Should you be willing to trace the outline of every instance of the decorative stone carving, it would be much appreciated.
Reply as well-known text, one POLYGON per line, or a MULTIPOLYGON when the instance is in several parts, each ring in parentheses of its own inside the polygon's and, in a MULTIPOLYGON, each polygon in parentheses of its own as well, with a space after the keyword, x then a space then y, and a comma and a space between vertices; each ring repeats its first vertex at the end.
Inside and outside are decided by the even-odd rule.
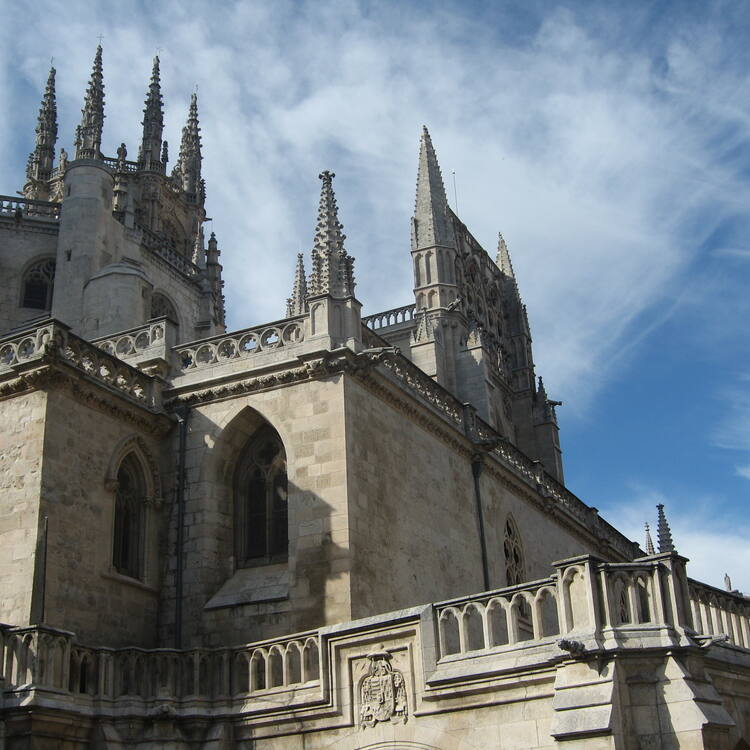
POLYGON ((360 698, 360 723, 362 728, 381 722, 406 723, 408 714, 408 707, 404 676, 401 671, 394 669, 390 663, 391 654, 380 646, 380 648, 367 654, 369 664, 366 675, 361 681, 359 690, 360 698))

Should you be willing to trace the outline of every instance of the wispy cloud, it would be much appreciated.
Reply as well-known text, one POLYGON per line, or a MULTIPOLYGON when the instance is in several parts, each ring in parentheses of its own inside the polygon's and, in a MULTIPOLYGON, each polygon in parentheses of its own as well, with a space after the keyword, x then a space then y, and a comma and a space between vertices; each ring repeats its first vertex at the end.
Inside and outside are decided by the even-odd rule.
POLYGON ((507 238, 532 321, 538 365, 555 394, 580 412, 630 354, 644 315, 667 301, 709 238, 746 207, 742 162, 731 156, 748 133, 748 117, 737 96, 748 88, 740 65, 727 63, 728 38, 718 20, 662 26, 662 37, 644 45, 622 31, 617 9, 597 12, 595 30, 583 15, 544 4, 527 6, 522 37, 513 33, 513 14, 499 10, 475 18, 458 4, 444 3, 431 9, 385 3, 374 6, 354 1, 310 3, 228 3, 209 13, 201 4, 167 2, 149 6, 71 3, 64 16, 72 20, 60 34, 58 2, 41 3, 32 28, 15 9, 14 32, 0 52, 0 96, 18 104, 7 111, 4 131, 15 136, 0 146, 0 181, 8 193, 22 184, 23 152, 31 148, 35 112, 50 52, 58 58, 62 146, 70 144, 98 33, 104 35, 107 106, 105 145, 112 153, 122 140, 135 152, 151 54, 161 46, 168 137, 174 158, 190 91, 198 82, 209 207, 226 266, 230 325, 237 327, 280 316, 291 280, 295 253, 311 245, 318 186, 316 175, 326 167, 337 172, 336 188, 350 251, 356 256, 359 295, 368 313, 410 301, 409 218, 412 209, 419 127, 429 124, 445 176, 456 170, 460 215, 491 252, 499 229, 507 238))
POLYGON ((688 574, 692 577, 720 588, 724 587, 724 574, 729 573, 734 587, 750 594, 750 546, 747 541, 750 530, 750 522, 728 510, 726 499, 719 496, 694 496, 689 493, 674 494, 662 491, 654 487, 633 483, 629 494, 616 505, 602 508, 602 515, 628 536, 644 545, 644 522, 650 523, 652 536, 656 544, 656 504, 664 504, 676 549, 689 558, 688 574))

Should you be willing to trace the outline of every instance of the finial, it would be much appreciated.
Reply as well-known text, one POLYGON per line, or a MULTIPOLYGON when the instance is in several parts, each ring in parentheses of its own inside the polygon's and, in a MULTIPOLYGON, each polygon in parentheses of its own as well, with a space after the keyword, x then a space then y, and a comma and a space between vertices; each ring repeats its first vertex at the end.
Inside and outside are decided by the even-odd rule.
POLYGON ((308 293, 303 254, 299 253, 297 257, 293 287, 291 296, 287 301, 287 317, 290 317, 304 314, 307 309, 307 299, 308 293))
POLYGON ((657 534, 659 553, 676 552, 672 538, 670 528, 665 515, 663 504, 657 504, 658 517, 657 534))
POLYGON ((655 550, 652 538, 651 537, 649 524, 646 521, 645 526, 645 544, 647 555, 655 555, 655 550))

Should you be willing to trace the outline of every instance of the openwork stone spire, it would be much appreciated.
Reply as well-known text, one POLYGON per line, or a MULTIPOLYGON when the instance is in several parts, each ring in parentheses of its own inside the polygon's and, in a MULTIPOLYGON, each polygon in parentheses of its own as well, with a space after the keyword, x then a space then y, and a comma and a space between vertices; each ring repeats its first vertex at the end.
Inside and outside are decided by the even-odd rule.
POLYGON ((160 169, 162 165, 160 158, 162 154, 163 114, 163 104, 160 86, 160 78, 159 57, 155 56, 153 62, 153 66, 149 88, 145 102, 142 141, 139 157, 139 163, 146 169, 160 169))
POLYGON ((29 156, 26 173, 27 181, 23 191, 26 198, 39 199, 48 199, 49 187, 55 153, 55 146, 58 132, 55 87, 56 69, 51 66, 39 113, 36 131, 35 149, 29 156))
POLYGON ((657 504, 658 516, 657 534, 659 553, 674 552, 675 548, 672 538, 670 529, 666 517, 663 504, 657 504))
POLYGON ((650 527, 647 522, 645 525, 645 546, 647 555, 655 555, 655 550, 652 538, 650 532, 650 527))
POLYGON ((332 186, 332 180, 335 176, 333 172, 325 171, 318 176, 322 181, 318 218, 312 256, 311 295, 328 294, 334 297, 343 298, 354 296, 353 258, 347 254, 343 244, 346 237, 342 232, 343 226, 338 220, 337 205, 332 186))
POLYGON ((507 244, 504 239, 502 233, 498 233, 498 249, 497 253, 496 264, 505 275, 510 278, 515 279, 514 271, 513 269, 507 244))
POLYGON ((414 220, 414 250, 438 246, 455 247, 455 242, 448 219, 448 205, 441 173, 428 130, 423 126, 420 149, 414 220))
POLYGON ((76 159, 101 159, 101 145, 104 116, 104 89, 102 65, 102 48, 100 44, 97 48, 91 76, 86 94, 82 115, 81 123, 76 132, 76 159))
POLYGON ((178 160, 172 174, 173 179, 177 182, 192 201, 199 202, 204 193, 201 177, 201 166, 202 160, 200 130, 198 119, 197 94, 192 93, 187 122, 182 131, 182 136, 178 160))
POLYGON ((287 317, 290 317, 303 314, 306 310, 307 306, 307 297, 308 293, 303 254, 301 252, 297 257, 296 267, 292 293, 290 297, 287 301, 287 317))

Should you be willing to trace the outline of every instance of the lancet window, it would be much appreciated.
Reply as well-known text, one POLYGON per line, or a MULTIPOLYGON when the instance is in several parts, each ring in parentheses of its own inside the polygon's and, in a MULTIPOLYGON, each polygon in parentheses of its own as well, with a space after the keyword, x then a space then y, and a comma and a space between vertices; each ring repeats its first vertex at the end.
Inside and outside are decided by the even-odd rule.
POLYGON ((53 289, 56 263, 54 258, 46 258, 35 263, 28 268, 23 276, 22 289, 22 306, 26 308, 45 310, 51 310, 53 289))
POLYGON ((284 561, 288 555, 288 515, 286 458, 284 448, 278 433, 269 425, 263 425, 251 438, 244 450, 237 469, 235 484, 235 504, 237 565, 241 567, 284 561))
POLYGON ((510 586, 517 585, 523 582, 525 578, 525 568, 523 550, 521 541, 516 524, 511 515, 506 518, 505 528, 504 545, 504 550, 506 570, 506 585, 510 586))
POLYGON ((137 579, 143 579, 144 522, 146 497, 146 484, 143 472, 138 459, 131 453, 124 458, 117 473, 117 483, 114 518, 113 567, 118 573, 137 579))

